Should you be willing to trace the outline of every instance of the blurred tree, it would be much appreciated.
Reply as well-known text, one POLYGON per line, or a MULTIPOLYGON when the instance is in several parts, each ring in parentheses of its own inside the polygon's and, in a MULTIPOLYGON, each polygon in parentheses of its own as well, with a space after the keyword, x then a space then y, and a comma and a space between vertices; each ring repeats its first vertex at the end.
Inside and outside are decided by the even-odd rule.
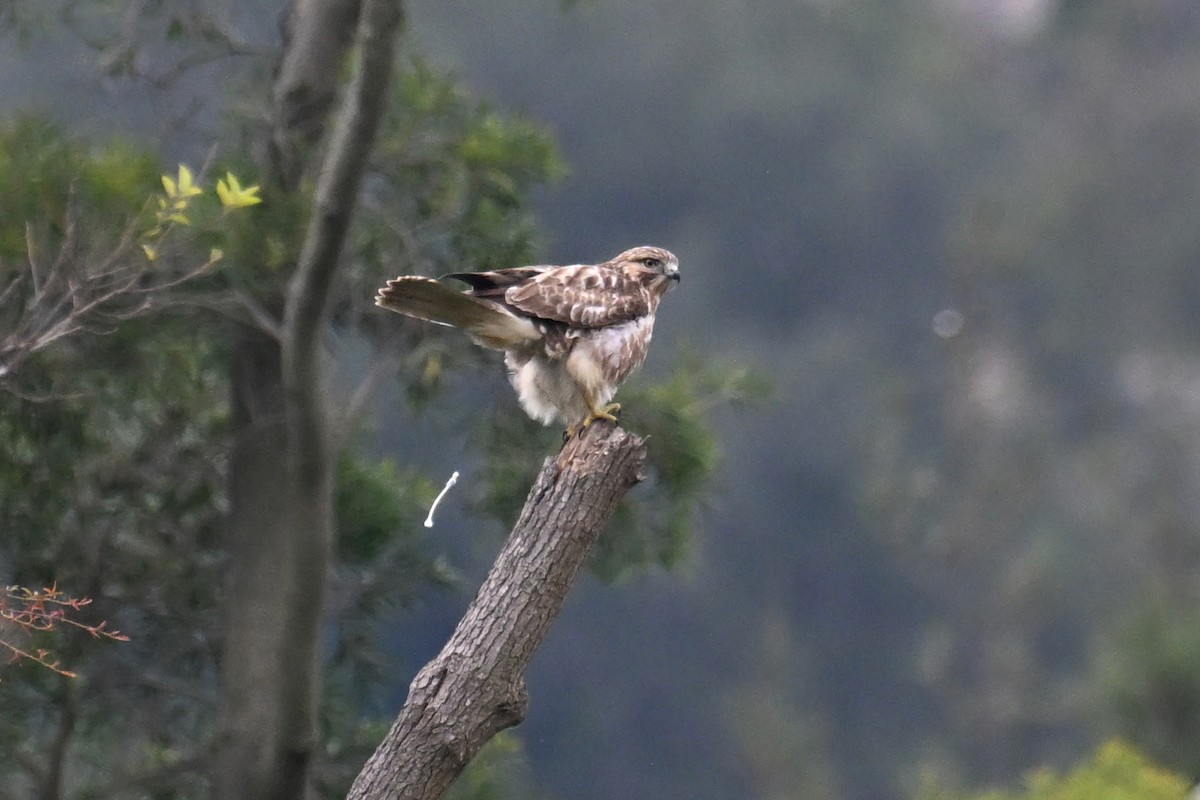
POLYGON ((521 740, 510 732, 502 732, 491 741, 471 763, 445 796, 447 800, 508 800, 512 798, 526 798, 530 800, 539 800, 544 797, 537 789, 528 768, 528 763, 523 757, 521 740))
MULTIPOLYGON (((82 678, 32 674, 0 682, 4 714, 0 724, 0 789, 14 796, 66 797, 87 789, 102 796, 128 786, 190 785, 203 746, 194 735, 207 710, 205 679, 212 676, 215 633, 210 621, 221 569, 217 539, 224 495, 221 456, 225 439, 225 403, 217 351, 183 318, 116 322, 102 317, 104 336, 66 337, 28 359, 0 399, 0 529, 0 570, 6 583, 73 586, 96 600, 87 613, 128 625, 136 641, 115 649, 98 650, 81 634, 63 636, 51 645, 82 678)), ((70 237, 62 221, 79 229, 72 259, 103 257, 158 183, 153 157, 130 146, 88 147, 43 122, 18 122, 0 136, 0 180, 15 189, 4 194, 11 212, 0 215, 0 237, 15 244, 0 256, 0 274, 19 275, 24 264, 21 231, 29 223, 51 253, 70 237)), ((23 288, 7 297, 4 316, 32 296, 23 288)), ((119 258, 147 262, 136 247, 119 258)))
POLYGON ((763 800, 834 800, 844 795, 839 786, 830 752, 829 731, 826 715, 816 706, 819 700, 795 697, 796 675, 808 673, 792 640, 790 627, 778 609, 770 609, 764 616, 761 627, 757 672, 730 693, 728 714, 752 778, 757 797, 763 800))
MULTIPOLYGON (((220 532, 226 505, 224 484, 228 418, 222 352, 194 309, 190 314, 108 324, 106 337, 66 337, 25 363, 11 392, 2 393, 0 483, 0 566, 5 581, 38 586, 54 582, 84 588, 97 600, 84 619, 112 613, 134 632, 135 641, 119 651, 98 652, 81 632, 47 643, 82 677, 76 682, 24 673, 0 682, 5 710, 2 727, 3 792, 24 796, 105 796, 134 787, 170 786, 186 794, 202 787, 212 718, 217 647, 222 635, 215 610, 226 562, 220 532)), ((32 219, 51 227, 74 189, 77 207, 73 225, 98 239, 125 226, 120 214, 135 214, 157 181, 151 157, 128 146, 88 147, 43 122, 18 122, 0 141, 0 181, 37 190, 11 193, 12 214, 4 217, 6 235, 32 219)), ((387 600, 402 602, 427 579, 442 579, 412 537, 419 521, 403 522, 430 492, 418 478, 382 468, 377 473, 352 461, 343 470, 337 510, 347 543, 343 580, 356 590, 338 609, 347 615, 387 600), (366 561, 396 582, 380 587, 360 579, 366 561)), ((359 631, 340 636, 342 646, 362 657, 359 631)), ((0 261, 7 274, 18 272, 23 253, 11 252, 0 261)), ((67 234, 61 229, 45 234, 53 247, 67 234)), ((124 256, 146 261, 140 249, 124 256)))
MULTIPOLYGON (((198 234, 191 234, 187 258, 179 256, 179 233, 204 215, 207 229, 224 202, 196 200, 203 192, 186 166, 179 166, 179 180, 163 175, 164 193, 151 193, 147 172, 152 158, 115 143, 88 154, 43 119, 25 118, 5 126, 0 182, 9 218, 0 246, 0 389, 11 389, 23 362, 34 353, 69 336, 110 331, 117 323, 144 315, 173 300, 173 290, 200 277, 219 261, 222 253, 215 247, 207 257, 193 257, 198 234), (141 214, 130 194, 143 192, 141 214), (87 208, 88 218, 82 220, 80 208, 87 208)), ((243 195, 244 206, 255 200, 243 195)))
POLYGON ((1062 4, 1057 22, 1020 48, 1024 59, 989 85, 1008 113, 1002 162, 964 193, 960 211, 945 231, 946 308, 961 316, 962 326, 938 331, 940 374, 919 387, 897 375, 893 393, 899 413, 881 424, 868 496, 872 522, 892 544, 899 564, 939 603, 915 656, 921 681, 940 698, 949 749, 986 780, 1001 780, 1022 763, 1070 757, 1112 721, 1105 703, 1119 697, 1128 736, 1173 767, 1193 769, 1190 702, 1177 651, 1191 640, 1182 627, 1154 625, 1138 634, 1114 634, 1142 598, 1158 598, 1184 619, 1199 600, 1193 576, 1200 554, 1194 515, 1197 453, 1195 407, 1183 399, 1196 368, 1195 324, 1196 170, 1190 143, 1200 132, 1192 109, 1200 76, 1193 54, 1200 24, 1191 5, 1170 0, 1140 8, 1103 0, 1062 4), (1119 675, 1131 683, 1116 691, 1119 675))
MULTIPOLYGON (((713 536, 705 580, 724 578, 721 602, 735 627, 761 611, 764 586, 794 580, 795 620, 818 668, 793 679, 823 681, 822 692, 893 699, 872 710, 872 723, 830 711, 846 791, 854 797, 882 795, 871 774, 901 775, 927 757, 975 780, 1005 780, 1027 764, 1075 759, 1112 728, 1094 677, 1116 656, 1130 674, 1165 679, 1175 668, 1152 668, 1121 628, 1142 593, 1164 593, 1164 615, 1190 621, 1195 603, 1197 462, 1196 247, 1197 4, 1185 0, 1006 3, 885 0, 855 3, 692 4, 684 20, 670 3, 613 0, 615 13, 540 25, 536 7, 488 6, 475 34, 443 15, 469 61, 520 105, 550 109, 579 162, 568 200, 549 211, 600 241, 636 220, 677 230, 706 272, 689 274, 690 338, 736 339, 743 358, 759 356, 780 374, 784 404, 758 426, 739 419, 722 536, 713 536), (829 605, 824 598, 841 590, 886 598, 887 579, 912 586, 923 603, 829 605), (983 22, 1001 6, 1025 11, 1021 34, 983 22), (905 706, 861 668, 868 663, 911 692, 905 706), (839 670, 845 642, 869 656, 839 670), (851 520, 844 497, 860 497, 862 515, 851 520), (704 325, 718 303, 729 325, 704 325), (884 553, 862 544, 869 530, 888 548, 884 553), (819 581, 802 567, 820 563, 819 581)), ((1157 701, 1135 712, 1162 718, 1142 731, 1186 730, 1157 701)), ((1134 683, 1134 698, 1188 697, 1177 683, 1154 691, 1134 683)), ((1188 642, 1182 622, 1161 640, 1164 652, 1188 642)), ((693 797, 712 791, 713 781, 697 773, 693 797)), ((630 780, 615 766, 603 778, 630 780)))
POLYGON ((1161 597, 1144 600, 1142 607, 1129 614, 1106 651, 1099 676, 1101 698, 1122 735, 1138 743, 1149 754, 1166 765, 1189 776, 1200 776, 1200 759, 1194 745, 1200 735, 1200 669, 1196 667, 1200 652, 1200 609, 1193 607, 1181 614, 1170 601, 1161 597))
MULTIPOLYGON (((177 327, 157 319, 153 328, 129 326, 93 343, 73 342, 44 355, 23 374, 25 389, 47 395, 46 404, 18 395, 6 401, 21 407, 6 419, 6 452, 20 460, 5 464, 7 528, 21 537, 9 540, 12 573, 33 584, 58 578, 98 589, 94 594, 129 605, 163 628, 159 637, 135 623, 138 644, 126 654, 133 664, 155 655, 160 692, 117 681, 107 696, 81 696, 74 689, 32 692, 25 709, 58 707, 60 728, 38 727, 56 744, 40 753, 27 734, 15 751, 30 780, 52 794, 82 789, 103 794, 116 787, 178 781, 175 786, 204 785, 201 773, 230 774, 206 761, 214 701, 237 692, 214 693, 215 650, 224 642, 226 671, 241 657, 252 697, 223 701, 240 726, 252 721, 253 700, 272 694, 310 721, 295 725, 267 710, 271 722, 243 729, 292 753, 274 725, 306 741, 318 742, 316 707, 292 702, 286 692, 316 693, 317 676, 300 668, 306 651, 317 665, 317 624, 289 644, 269 642, 288 625, 259 615, 305 613, 321 619, 327 568, 319 552, 293 548, 296 531, 277 516, 230 539, 221 536, 223 512, 241 513, 236 499, 285 507, 274 481, 286 480, 272 451, 249 450, 262 468, 265 498, 241 479, 238 445, 282 423, 259 405, 240 413, 267 417, 240 420, 253 432, 238 431, 238 377, 263 391, 262 402, 277 409, 279 399, 259 383, 281 378, 277 336, 286 327, 276 316, 289 275, 282 262, 296 207, 277 186, 266 217, 243 225, 228 266, 198 305, 231 315, 267 360, 262 370, 234 371, 234 458, 228 463, 229 423, 221 364, 243 364, 255 348, 222 344, 222 324, 202 316, 177 327), (118 766, 103 746, 96 750, 96 771, 74 768, 75 788, 63 785, 67 749, 102 708, 121 706, 121 692, 146 691, 148 708, 164 709, 170 696, 184 691, 203 698, 177 732, 188 748, 160 732, 152 751, 146 738, 162 724, 145 725, 137 735, 117 737, 130 763, 118 766), (287 554, 315 570, 313 593, 272 603, 235 593, 228 618, 243 630, 243 649, 213 613, 227 566, 245 561, 236 547, 250 546, 269 573, 252 584, 273 601, 280 597, 287 554), (101 527, 143 553, 126 559, 99 548, 95 560, 72 558, 75 542, 101 527), (182 603, 188 613, 157 616, 142 594, 182 603), (149 564, 187 566, 173 585, 149 564), (189 643, 180 662, 168 657, 170 633, 189 643), (167 556, 151 534, 170 528, 174 547, 167 556), (289 542, 279 553, 262 543, 272 529, 289 542), (112 573, 109 557, 133 575, 112 573), (80 469, 79 460, 96 464, 95 473, 80 469)), ((394 215, 394 203, 375 205, 378 219, 390 218, 389 235, 404 234, 410 255, 431 250, 458 265, 466 258, 461 246, 487 251, 486 230, 508 244, 490 249, 501 257, 523 254, 530 237, 520 198, 528 186, 557 170, 551 149, 539 132, 527 123, 510 123, 475 105, 445 80, 418 65, 400 87, 412 96, 388 134, 390 151, 378 166, 376 189, 409 200, 408 214, 394 215), (389 182, 412 177, 432 196, 452 187, 457 194, 422 203, 389 182)), ((445 581, 445 569, 429 563, 405 536, 420 530, 411 515, 432 496, 425 482, 392 469, 368 470, 345 460, 338 495, 326 498, 341 521, 341 592, 335 592, 345 655, 335 658, 333 669, 361 669, 369 611, 417 591, 423 579, 445 581)), ((18 271, 24 219, 60 220, 68 183, 83 174, 144 192, 158 180, 129 178, 131 167, 103 152, 97 158, 56 136, 23 136, 21 127, 3 151, 6 165, 19 165, 28 179, 5 172, 28 207, 12 208, 10 273, 18 271)), ((140 197, 84 194, 81 229, 101 231, 121 226, 120 213, 135 214, 140 197)), ((340 322, 353 325, 379 277, 358 268, 355 280, 337 284, 340 322)), ((269 765, 227 788, 236 798, 271 780, 269 765)), ((362 248, 388 260, 403 261, 378 245, 385 227, 377 223, 364 234, 362 248)), ((306 783, 307 768, 290 762, 273 773, 282 786, 306 783)), ((12 707, 5 720, 14 739, 34 721, 12 707)), ((339 451, 347 438, 320 420, 320 436, 334 438, 339 451)), ((229 758, 242 759, 262 750, 243 742, 229 758)), ((154 162, 138 154, 128 164, 146 166, 154 162)), ((330 755, 362 758, 341 752, 332 737, 330 755)), ((236 577, 230 589, 248 591, 236 577)), ((304 514, 299 524, 320 521, 304 514)))
POLYGON ((1184 800, 1189 788, 1189 783, 1180 776, 1157 767, 1136 750, 1120 742, 1113 741, 1102 746, 1091 761, 1064 775, 1057 775, 1048 770, 1038 771, 1027 777, 1024 790, 1008 791, 997 790, 964 794, 926 786, 917 795, 918 800, 1184 800))
MULTIPOLYGON (((336 796, 380 730, 354 712, 366 690, 358 681, 383 672, 372 650, 372 615, 411 598, 423 582, 445 583, 450 573, 422 553, 415 514, 433 494, 427 480, 391 464, 370 464, 345 450, 372 389, 400 365, 414 379, 412 397, 428 397, 446 364, 473 356, 416 328, 370 317, 370 298, 383 274, 528 264, 534 238, 525 203, 531 187, 562 171, 549 141, 537 127, 479 105, 418 59, 408 59, 395 77, 390 53, 403 8, 396 3, 317 2, 291 4, 267 117, 242 122, 247 152, 228 157, 262 182, 263 207, 230 228, 225 263, 177 318, 120 327, 110 336, 43 352, 26 367, 29 385, 53 393, 48 405, 18 395, 4 432, 20 462, 2 464, 15 536, 3 553, 5 570, 29 579, 62 571, 123 611, 115 620, 136 639, 122 655, 96 661, 95 691, 53 681, 17 686, 6 725, 15 793, 33 786, 50 796, 119 796, 128 791, 167 792, 180 797, 299 797, 312 787, 336 796), (381 355, 360 383, 347 391, 324 375, 325 348, 341 339, 371 343, 381 355), (327 620, 334 623, 333 640, 320 636, 327 620), (72 550, 87 539, 86 560, 72 550)), ((116 74, 147 74, 164 58, 161 83, 212 57, 255 54, 221 17, 172 2, 133 7, 119 31, 99 24, 95 41, 105 65, 116 74)), ((673 396, 661 404, 691 436, 661 471, 674 518, 686 519, 688 502, 711 467, 712 439, 697 424, 705 409, 673 396)), ((68 179, 92 162, 50 158, 5 148, 40 184, 43 166, 58 181, 42 206, 3 217, 18 227, 27 217, 56 221, 68 179)), ((102 215, 138 208, 128 195, 85 204, 83 226, 110 227, 102 215)), ((669 530, 670 553, 680 548, 681 523, 650 520, 651 530, 669 530)), ((123 163, 102 173, 136 187, 123 163)), ((88 20, 110 20, 108 6, 88 9, 88 20)))
MULTIPOLYGON (((716 363, 702 364, 698 358, 685 358, 667 378, 652 385, 635 379, 621 392, 624 403, 623 422, 633 430, 651 431, 658 440, 647 452, 648 489, 624 501, 617 510, 609 534, 598 541, 590 556, 590 568, 604 580, 615 581, 628 571, 652 565, 673 567, 685 554, 694 517, 704 497, 718 457, 716 443, 706 421, 713 407, 743 405, 763 400, 770 390, 762 375, 716 363)), ((539 434, 539 426, 526 416, 500 412, 484 418, 473 432, 481 450, 487 454, 485 486, 476 504, 480 511, 502 521, 514 519, 537 472, 538 454, 545 451, 546 434, 539 434)))

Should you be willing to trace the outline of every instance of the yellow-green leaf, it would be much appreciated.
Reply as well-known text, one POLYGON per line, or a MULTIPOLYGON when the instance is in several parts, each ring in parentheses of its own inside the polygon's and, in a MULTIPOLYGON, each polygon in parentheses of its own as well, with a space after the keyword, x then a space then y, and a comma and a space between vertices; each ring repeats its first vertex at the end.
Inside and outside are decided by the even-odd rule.
POLYGON ((203 193, 202 189, 195 185, 192 171, 185 164, 180 164, 178 172, 178 193, 180 197, 185 198, 199 195, 203 193))
POLYGON ((225 177, 217 182, 217 192, 223 206, 229 209, 248 207, 262 202, 258 194, 261 188, 257 185, 246 187, 242 187, 239 180, 232 173, 227 172, 225 177))

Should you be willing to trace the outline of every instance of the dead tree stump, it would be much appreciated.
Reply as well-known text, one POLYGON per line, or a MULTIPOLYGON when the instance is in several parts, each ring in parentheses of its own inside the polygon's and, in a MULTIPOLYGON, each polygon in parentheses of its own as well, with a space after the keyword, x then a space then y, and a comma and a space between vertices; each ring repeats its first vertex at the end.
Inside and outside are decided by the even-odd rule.
POLYGON ((566 443, 557 457, 548 458, 531 489, 522 512, 480 590, 439 655, 422 668, 412 682, 407 700, 392 728, 355 780, 346 800, 434 800, 441 797, 462 770, 493 735, 524 720, 529 701, 523 673, 559 611, 589 551, 623 495, 641 479, 647 450, 643 439, 609 423, 597 422, 566 443))

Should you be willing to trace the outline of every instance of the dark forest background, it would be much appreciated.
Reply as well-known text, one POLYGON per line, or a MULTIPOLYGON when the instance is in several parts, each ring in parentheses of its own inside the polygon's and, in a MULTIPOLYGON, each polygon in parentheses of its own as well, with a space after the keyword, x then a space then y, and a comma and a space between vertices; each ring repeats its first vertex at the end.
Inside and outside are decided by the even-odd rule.
MULTIPOLYGON (((604 562, 582 582, 533 663, 530 717, 491 752, 471 791, 479 797, 880 800, 913 796, 932 781, 952 788, 1011 783, 1032 767, 1073 765, 1113 736, 1127 739, 1165 767, 1200 779, 1200 21, 1193 0, 868 0, 502 3, 410 2, 401 96, 416 108, 456 102, 527 128, 510 146, 558 150, 496 169, 526 170, 520 247, 497 235, 488 259, 517 253, 535 263, 597 262, 638 243, 665 246, 679 255, 683 281, 662 305, 648 367, 628 388, 626 425, 638 430, 638 397, 703 411, 715 469, 664 548, 604 562), (679 369, 718 372, 710 382, 679 383, 679 369)), ((404 589, 366 614, 335 590, 330 625, 373 654, 352 663, 331 643, 328 722, 329 786, 338 787, 402 701, 411 675, 441 647, 508 529, 496 499, 556 447, 556 433, 512 427, 518 410, 498 363, 461 352, 429 387, 413 380, 441 362, 402 360, 353 441, 376 486, 403 485, 405 514, 377 524, 405 530, 404 589), (454 469, 464 472, 429 531, 419 526, 432 495, 454 469), (532 437, 518 464, 497 465, 510 437, 532 437)), ((74 141, 122 140, 157 153, 144 193, 179 160, 199 165, 215 142, 224 157, 238 152, 227 119, 254 119, 253 83, 265 69, 251 57, 207 61, 165 85, 99 60, 86 7, 71 24, 0 2, 0 107, 8 121, 0 159, 24 159, 18 121, 30 114, 74 141)), ((220 566, 220 492, 153 505, 204 537, 157 543, 147 570, 123 576, 124 596, 105 581, 75 587, 135 637, 118 661, 97 655, 88 686, 109 670, 168 669, 127 609, 150 599, 210 624, 220 566)), ((16 457, 0 471, 0 582, 70 581, 72 553, 101 526, 119 541, 129 508, 95 501, 85 511, 42 519, 15 499, 33 492, 16 457)), ((0 707, 36 709, 1 721, 4 796, 21 796, 18 764, 52 734, 54 678, 4 669, 0 707)), ((33 458, 112 459, 113 441, 131 442, 112 336, 89 366, 107 373, 74 433, 33 458)), ((192 346, 141 366, 158 373, 186 360, 193 377, 155 389, 162 408, 185 408, 191 421, 165 436, 220 437, 224 388, 202 372, 209 350, 192 346)), ((250 43, 274 42, 276 3, 209 4, 250 43)), ((371 356, 353 335, 336 339, 337 381, 367 373, 371 356)), ((366 247, 354 251, 370 284, 415 267, 366 247)), ((98 723, 78 729, 80 762, 101 763, 114 729, 98 723)), ((218 484, 222 463, 199 457, 185 465, 198 487, 218 484)), ((22 184, 0 194, 0 225, 16 224, 22 184)), ((202 699, 212 694, 212 670, 192 664, 187 679, 202 699)), ((14 398, 3 430, 15 455, 21 413, 14 398)), ((145 65, 185 47, 165 35, 145 65)), ((2 240, 8 265, 21 262, 21 238, 2 240)), ((161 796, 200 797, 202 779, 161 796)), ((174 711, 172 719, 203 729, 203 715, 174 711)), ((188 342, 192 332, 164 322, 171 341, 188 342)))

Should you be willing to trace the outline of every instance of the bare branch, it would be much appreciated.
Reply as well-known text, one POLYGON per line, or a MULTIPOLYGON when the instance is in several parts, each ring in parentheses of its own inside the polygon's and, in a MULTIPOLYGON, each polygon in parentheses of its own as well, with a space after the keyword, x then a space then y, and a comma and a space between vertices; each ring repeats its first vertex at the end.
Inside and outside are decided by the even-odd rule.
MULTIPOLYGON (((269 144, 272 173, 268 182, 273 185, 295 188, 304 175, 309 150, 323 135, 329 110, 336 100, 338 88, 342 81, 338 69, 356 36, 362 0, 294 0, 289 6, 284 26, 285 47, 272 91, 273 112, 271 139, 269 144)), ((398 6, 401 0, 392 0, 398 6)))
MULTIPOLYGON (((369 153, 386 104, 402 16, 401 0, 360 0, 336 0, 297 0, 292 6, 273 92, 268 186, 294 190, 306 176, 310 147, 323 135, 350 45, 353 76, 345 91, 317 178, 315 204, 285 301, 282 347, 252 336, 233 362, 235 405, 248 413, 234 420, 235 432, 254 427, 254 441, 276 445, 273 472, 268 493, 234 498, 230 530, 254 523, 233 554, 243 590, 231 591, 227 599, 231 613, 222 665, 214 797, 302 797, 318 732, 319 644, 327 571, 333 540, 333 467, 322 348, 329 327, 332 286, 369 153), (276 654, 287 654, 287 676, 267 686, 255 678, 276 654), (243 596, 259 609, 256 617, 239 613, 243 596), (262 406, 239 405, 240 397, 263 397, 262 406), (272 640, 264 647, 262 627, 273 627, 272 640), (284 600, 258 602, 265 591, 284 600), (283 425, 262 419, 281 412, 283 425)), ((247 447, 237 447, 231 469, 244 484, 266 464, 247 447)))
MULTIPOLYGON (((396 0, 365 0, 359 24, 355 70, 318 179, 314 210, 289 294, 285 327, 289 348, 284 360, 293 366, 284 373, 310 370, 326 326, 330 292, 372 144, 386 107, 397 38, 403 21, 402 8, 396 0)), ((304 377, 293 375, 296 385, 304 382, 304 377)))
POLYGON ((192 70, 203 65, 235 57, 267 58, 276 52, 275 48, 254 45, 242 39, 230 27, 211 15, 196 13, 192 17, 191 33, 207 42, 211 48, 207 50, 199 48, 192 49, 167 69, 155 75, 146 75, 151 84, 160 89, 168 89, 192 70))
POLYGON ((30 273, 35 293, 40 293, 41 289, 42 281, 37 250, 34 240, 34 235, 32 225, 26 222, 26 247, 30 269, 30 273))
POLYGON ((21 274, 17 274, 0 293, 0 309, 4 308, 6 304, 10 301, 13 294, 21 285, 25 276, 21 274))
POLYGON ((483 745, 499 731, 523 721, 529 701, 524 679, 525 669, 558 613, 589 551, 624 493, 640 480, 646 453, 644 439, 599 421, 568 442, 556 458, 548 459, 530 492, 520 517, 478 594, 440 654, 419 672, 410 685, 409 697, 388 735, 360 772, 346 800, 367 800, 384 797, 411 800, 437 800, 483 745))
POLYGON ((144 315, 165 304, 173 291, 211 271, 218 262, 214 257, 197 266, 172 269, 161 261, 151 263, 136 245, 137 227, 132 222, 124 229, 118 242, 100 257, 82 253, 77 213, 69 201, 62 242, 51 264, 42 263, 41 249, 30 226, 26 227, 30 286, 31 290, 26 298, 21 296, 25 276, 19 275, 0 291, 0 308, 15 308, 8 330, 0 330, 0 385, 5 385, 30 356, 64 338, 85 331, 104 333, 120 322, 144 315))

